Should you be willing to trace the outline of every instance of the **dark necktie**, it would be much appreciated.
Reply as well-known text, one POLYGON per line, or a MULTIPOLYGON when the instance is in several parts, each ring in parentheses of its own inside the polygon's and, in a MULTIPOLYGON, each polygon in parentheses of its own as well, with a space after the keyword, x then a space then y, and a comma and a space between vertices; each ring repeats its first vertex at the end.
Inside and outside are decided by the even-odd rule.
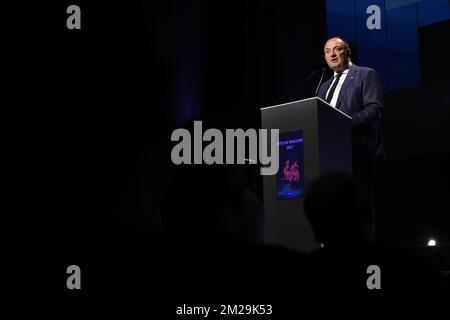
POLYGON ((342 74, 343 73, 340 73, 336 75, 336 78, 332 85, 328 94, 326 98, 326 100, 329 104, 332 99, 336 88, 342 74))

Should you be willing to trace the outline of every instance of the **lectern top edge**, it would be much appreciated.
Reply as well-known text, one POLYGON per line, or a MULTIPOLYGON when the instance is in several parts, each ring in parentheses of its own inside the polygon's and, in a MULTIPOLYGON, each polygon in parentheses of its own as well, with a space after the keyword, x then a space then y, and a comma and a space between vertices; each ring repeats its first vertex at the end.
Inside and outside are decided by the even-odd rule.
POLYGON ((349 119, 353 119, 351 117, 340 110, 333 107, 328 103, 319 97, 315 96, 316 97, 312 97, 300 100, 294 101, 289 102, 277 105, 261 108, 260 109, 261 111, 269 109, 276 108, 290 104, 306 101, 310 100, 317 99, 321 101, 329 107, 332 108, 340 113, 349 119))
POLYGON ((277 105, 261 108, 259 109, 262 110, 270 109, 272 108, 279 107, 290 104, 299 102, 306 101, 314 99, 318 99, 322 100, 320 98, 316 97, 311 97, 309 98, 303 99, 301 100, 293 101, 277 105))
POLYGON ((351 120, 352 118, 348 115, 340 110, 336 108, 335 108, 332 106, 327 102, 319 97, 315 97, 324 103, 331 108, 332 108, 340 113, 346 117, 351 120))

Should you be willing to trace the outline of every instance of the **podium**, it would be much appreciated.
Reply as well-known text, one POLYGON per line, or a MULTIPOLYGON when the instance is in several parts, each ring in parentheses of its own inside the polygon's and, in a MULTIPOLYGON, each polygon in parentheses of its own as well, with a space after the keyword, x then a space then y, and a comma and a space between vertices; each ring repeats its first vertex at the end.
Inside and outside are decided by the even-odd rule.
POLYGON ((279 129, 279 166, 277 175, 263 175, 263 201, 266 212, 265 241, 267 243, 278 245, 306 253, 316 249, 319 245, 316 241, 313 231, 307 219, 303 209, 304 191, 313 180, 323 173, 335 171, 352 173, 351 134, 351 118, 340 110, 334 108, 318 97, 313 97, 308 99, 262 108, 261 107, 262 129, 279 129))

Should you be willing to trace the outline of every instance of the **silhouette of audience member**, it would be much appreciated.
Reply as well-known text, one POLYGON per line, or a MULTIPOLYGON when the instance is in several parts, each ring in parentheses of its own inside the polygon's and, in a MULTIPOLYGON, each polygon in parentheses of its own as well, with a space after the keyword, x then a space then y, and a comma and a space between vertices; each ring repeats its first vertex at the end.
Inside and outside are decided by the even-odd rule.
POLYGON ((366 244, 372 241, 370 232, 371 212, 371 208, 354 179, 350 176, 344 173, 331 173, 322 176, 312 183, 306 193, 304 205, 306 213, 316 235, 316 239, 327 246, 331 245, 366 244))
POLYGON ((328 173, 317 178, 306 190, 304 205, 305 211, 315 233, 317 240, 323 244, 321 249, 317 249, 309 255, 308 272, 311 278, 308 287, 312 297, 344 297, 373 298, 396 297, 396 298, 429 296, 437 293, 439 275, 427 259, 418 255, 412 254, 400 249, 383 247, 374 244, 370 236, 369 225, 371 213, 371 207, 352 176, 344 173, 328 173), (367 282, 370 275, 367 268, 372 265, 378 266, 380 270, 381 289, 368 289, 367 282))

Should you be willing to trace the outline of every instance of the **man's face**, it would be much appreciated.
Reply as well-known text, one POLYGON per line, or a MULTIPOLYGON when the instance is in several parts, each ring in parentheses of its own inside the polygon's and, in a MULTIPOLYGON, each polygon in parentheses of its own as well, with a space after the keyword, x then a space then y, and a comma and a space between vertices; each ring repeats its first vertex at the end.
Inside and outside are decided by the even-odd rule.
POLYGON ((324 53, 325 59, 328 65, 332 70, 337 72, 341 72, 345 70, 348 64, 348 53, 345 44, 342 40, 337 38, 334 38, 327 41, 324 48, 324 53))

